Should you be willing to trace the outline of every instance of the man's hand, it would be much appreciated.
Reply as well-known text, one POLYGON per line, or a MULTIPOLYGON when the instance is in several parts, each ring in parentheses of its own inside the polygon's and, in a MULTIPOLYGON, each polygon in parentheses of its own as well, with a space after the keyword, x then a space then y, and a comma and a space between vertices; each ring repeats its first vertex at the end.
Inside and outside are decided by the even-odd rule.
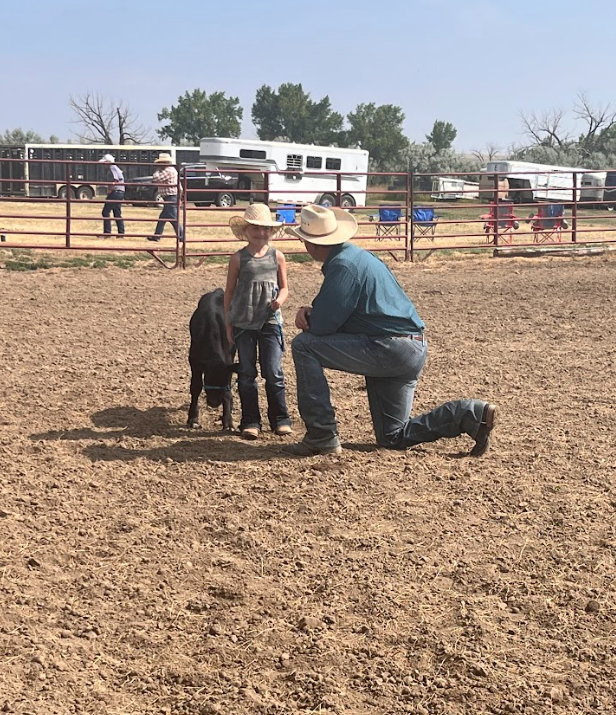
POLYGON ((312 310, 312 306, 302 306, 298 311, 296 315, 295 322, 296 327, 304 331, 309 329, 310 325, 310 315, 312 310))
POLYGON ((233 332, 233 328, 231 325, 227 325, 226 328, 227 337, 228 341, 230 344, 234 344, 233 332))

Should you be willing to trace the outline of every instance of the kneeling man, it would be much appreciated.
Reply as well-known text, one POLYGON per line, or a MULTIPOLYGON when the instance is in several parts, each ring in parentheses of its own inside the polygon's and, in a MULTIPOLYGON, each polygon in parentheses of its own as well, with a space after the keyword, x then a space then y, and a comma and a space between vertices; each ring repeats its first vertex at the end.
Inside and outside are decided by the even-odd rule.
POLYGON ((316 261, 322 263, 323 283, 312 305, 301 307, 296 316, 295 325, 303 331, 292 340, 292 351, 297 377, 298 410, 307 428, 302 442, 288 447, 287 451, 299 456, 338 453, 342 451, 324 368, 365 375, 371 416, 377 443, 382 447, 400 450, 444 437, 455 437, 466 434, 475 440, 469 455, 479 457, 487 451, 497 408, 484 400, 468 399, 450 401, 424 414, 410 418, 415 389, 427 356, 427 345, 423 323, 413 304, 384 263, 371 253, 347 241, 357 233, 357 221, 343 209, 312 205, 302 209, 299 228, 286 228, 287 233, 301 239, 309 255, 316 261))

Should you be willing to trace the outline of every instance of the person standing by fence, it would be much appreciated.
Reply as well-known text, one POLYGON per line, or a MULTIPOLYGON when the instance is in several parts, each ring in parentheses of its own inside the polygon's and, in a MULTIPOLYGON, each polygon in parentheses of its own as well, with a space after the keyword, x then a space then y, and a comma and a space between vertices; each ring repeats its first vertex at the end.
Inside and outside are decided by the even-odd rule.
POLYGON ((168 221, 173 225, 176 235, 179 241, 183 241, 184 239, 182 226, 178 220, 178 200, 179 196, 178 177, 178 173, 176 169, 173 165, 173 159, 169 153, 162 152, 155 161, 156 164, 164 164, 165 167, 154 172, 153 179, 153 183, 156 184, 156 191, 163 199, 164 204, 153 236, 148 237, 148 241, 160 241, 164 230, 165 223, 168 221))
POLYGON ((107 238, 111 237, 112 227, 110 217, 112 213, 115 218, 119 237, 124 237, 125 231, 124 222, 122 218, 122 202, 124 199, 125 193, 124 174, 115 163, 114 155, 106 154, 98 162, 110 164, 109 168, 114 181, 109 187, 105 203, 102 210, 103 221, 103 234, 102 238, 107 238))

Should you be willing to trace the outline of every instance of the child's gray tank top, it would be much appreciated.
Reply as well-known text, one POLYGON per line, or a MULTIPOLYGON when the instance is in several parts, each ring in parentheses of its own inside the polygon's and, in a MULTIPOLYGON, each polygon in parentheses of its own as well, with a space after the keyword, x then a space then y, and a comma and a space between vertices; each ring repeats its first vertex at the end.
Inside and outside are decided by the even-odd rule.
POLYGON ((246 247, 239 251, 240 264, 238 279, 229 310, 229 323, 235 327, 248 330, 260 330, 265 323, 283 322, 279 310, 276 315, 271 309, 270 303, 276 297, 278 290, 278 266, 276 249, 271 246, 263 257, 255 258, 246 247))

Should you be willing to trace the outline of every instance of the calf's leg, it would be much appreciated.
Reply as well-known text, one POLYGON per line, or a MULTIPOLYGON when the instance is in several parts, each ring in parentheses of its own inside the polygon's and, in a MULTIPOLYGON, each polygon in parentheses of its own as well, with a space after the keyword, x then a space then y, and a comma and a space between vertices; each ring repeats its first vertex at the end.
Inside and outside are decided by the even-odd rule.
POLYGON ((187 424, 189 428, 199 428, 199 398, 203 389, 203 374, 200 368, 191 364, 191 382, 190 387, 191 399, 191 403, 189 408, 187 424))

